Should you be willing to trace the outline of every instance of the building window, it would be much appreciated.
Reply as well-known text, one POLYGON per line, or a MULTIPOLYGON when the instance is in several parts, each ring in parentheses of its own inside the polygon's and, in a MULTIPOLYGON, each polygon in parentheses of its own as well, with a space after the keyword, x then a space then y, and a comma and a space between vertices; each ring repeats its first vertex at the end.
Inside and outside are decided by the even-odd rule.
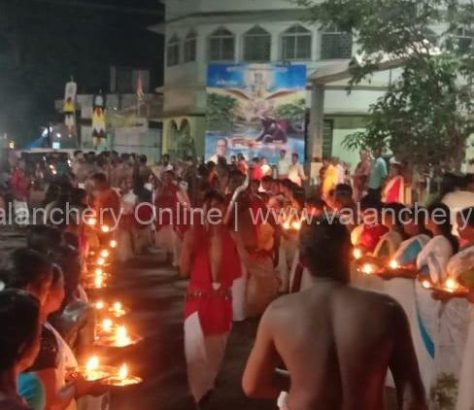
POLYGON ((295 25, 284 32, 282 36, 282 43, 281 47, 282 53, 282 60, 310 60, 311 58, 312 38, 311 31, 299 25, 295 25))
POLYGON ((179 38, 175 34, 169 41, 167 45, 167 66, 174 66, 179 64, 180 60, 180 42, 179 38))
POLYGON ((220 28, 212 33, 209 39, 209 51, 208 53, 210 61, 233 61, 235 57, 235 39, 233 33, 228 30, 224 28, 220 28))
POLYGON ((244 48, 243 51, 243 57, 244 61, 257 62, 265 61, 269 61, 271 57, 271 34, 262 28, 257 26, 251 29, 244 34, 243 43, 244 48))
POLYGON ((192 31, 186 37, 184 41, 184 62, 192 62, 196 60, 197 33, 196 35, 196 33, 192 31))
POLYGON ((322 32, 321 37, 321 59, 344 59, 351 58, 352 54, 352 33, 343 32, 334 27, 330 27, 322 32))
POLYGON ((462 55, 472 53, 474 53, 474 32, 471 32, 465 29, 460 29, 460 31, 455 35, 453 37, 454 48, 456 52, 462 55))

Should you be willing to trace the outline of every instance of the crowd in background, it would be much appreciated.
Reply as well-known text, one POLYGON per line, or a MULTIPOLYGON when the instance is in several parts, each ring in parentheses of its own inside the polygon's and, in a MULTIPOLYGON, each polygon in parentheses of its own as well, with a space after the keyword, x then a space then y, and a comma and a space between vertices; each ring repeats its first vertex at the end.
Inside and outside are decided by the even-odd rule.
MULTIPOLYGON (((344 226, 353 244, 366 257, 397 261, 402 266, 415 268, 434 283, 443 283, 449 274, 471 289, 474 283, 474 214, 474 184, 471 175, 445 174, 439 193, 426 210, 428 219, 415 223, 381 215, 383 210, 390 209, 397 215, 408 207, 402 164, 394 159, 388 161, 376 150, 372 157, 364 150, 352 176, 344 163, 335 158, 324 160, 316 187, 308 187, 308 178, 298 155, 282 151, 278 163, 271 167, 264 158, 245 159, 241 153, 229 160, 220 156, 199 165, 191 158, 173 162, 164 154, 158 164, 150 164, 144 155, 76 151, 70 160, 28 163, 19 158, 2 177, 0 207, 16 214, 21 209, 45 208, 44 219, 27 228, 27 247, 16 250, 4 260, 0 269, 0 328, 9 330, 0 336, 1 363, 0 408, 25 410, 24 398, 32 409, 65 409, 85 396, 105 394, 97 385, 80 379, 67 381, 64 369, 78 363, 75 357, 90 343, 92 322, 88 301, 81 287, 87 252, 99 246, 103 237, 91 233, 86 223, 79 219, 53 224, 53 209, 89 209, 105 218, 101 222, 114 228, 112 234, 118 242, 117 262, 124 263, 142 253, 164 251, 168 261, 189 279, 185 308, 185 348, 190 389, 196 403, 203 403, 211 392, 222 362, 232 322, 261 316, 272 302, 281 296, 311 288, 318 273, 300 257, 299 238, 308 216, 318 218, 351 210, 360 213, 360 223, 354 221, 344 226), (186 218, 193 208, 221 210, 224 217, 215 227, 186 218), (435 223, 434 214, 443 209, 447 216, 442 223, 435 223), (452 223, 456 215, 464 216, 457 229, 452 223), (251 217, 260 211, 269 217, 256 220, 251 217), (15 386, 20 373, 18 393, 15 386)), ((458 381, 462 372, 471 372, 462 367, 469 327, 467 299, 461 307, 450 300, 443 301, 448 310, 426 298, 421 288, 414 287, 411 291, 427 324, 425 331, 433 344, 442 343, 441 355, 425 357, 423 341, 417 341, 417 329, 411 329, 427 392, 447 373, 458 381), (451 321, 464 319, 457 341, 443 339, 450 332, 451 321)), ((380 284, 356 275, 351 279, 368 288, 392 292, 380 284)), ((459 384, 459 401, 471 394, 459 384)))

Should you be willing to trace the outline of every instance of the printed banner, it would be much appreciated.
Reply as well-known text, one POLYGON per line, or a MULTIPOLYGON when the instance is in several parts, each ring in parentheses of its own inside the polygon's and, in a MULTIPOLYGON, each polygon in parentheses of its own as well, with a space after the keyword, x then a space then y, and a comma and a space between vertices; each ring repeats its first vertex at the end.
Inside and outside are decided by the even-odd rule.
POLYGON ((303 161, 305 149, 304 145, 306 100, 306 65, 251 64, 211 64, 208 68, 205 155, 206 160, 217 162, 217 157, 222 156, 229 160, 231 156, 241 153, 249 160, 255 157, 265 157, 270 164, 276 164, 280 156, 280 151, 285 150, 288 156, 295 151, 303 161))

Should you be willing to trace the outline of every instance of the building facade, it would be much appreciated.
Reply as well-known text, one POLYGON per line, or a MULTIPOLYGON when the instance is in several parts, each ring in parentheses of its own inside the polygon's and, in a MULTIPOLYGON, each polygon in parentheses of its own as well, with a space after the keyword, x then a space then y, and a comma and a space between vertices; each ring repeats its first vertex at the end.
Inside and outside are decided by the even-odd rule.
POLYGON ((384 93, 389 82, 398 75, 397 69, 389 69, 375 74, 371 80, 360 84, 347 93, 348 78, 335 77, 324 83, 324 99, 318 91, 316 79, 333 70, 343 70, 357 53, 357 45, 351 35, 339 31, 335 28, 326 28, 305 22, 307 12, 288 0, 240 0, 236 1, 206 0, 166 0, 165 5, 165 22, 150 29, 165 35, 165 64, 163 94, 163 151, 178 156, 182 154, 182 146, 189 147, 189 139, 193 142, 196 155, 202 157, 204 150, 207 66, 211 63, 266 63, 305 64, 307 68, 307 103, 308 121, 306 161, 316 158, 335 156, 355 166, 359 153, 345 149, 342 144, 346 135, 363 129, 369 106, 384 93), (316 117, 318 110, 323 113, 319 121, 316 117))

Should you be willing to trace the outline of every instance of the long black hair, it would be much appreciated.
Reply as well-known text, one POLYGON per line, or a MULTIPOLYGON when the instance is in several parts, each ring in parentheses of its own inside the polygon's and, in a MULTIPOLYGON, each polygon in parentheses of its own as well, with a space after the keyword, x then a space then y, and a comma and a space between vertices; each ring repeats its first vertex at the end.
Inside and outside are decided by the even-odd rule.
POLYGON ((427 209, 429 218, 433 220, 436 216, 436 224, 440 232, 450 243, 452 247, 453 253, 457 253, 459 249, 459 242, 457 238, 452 234, 453 226, 451 220, 451 213, 449 207, 442 203, 438 202, 431 205, 427 209))
POLYGON ((23 358, 25 352, 29 350, 39 336, 39 321, 40 307, 37 300, 24 291, 17 289, 8 289, 0 292, 0 363, 0 371, 4 371, 10 369, 23 358))

